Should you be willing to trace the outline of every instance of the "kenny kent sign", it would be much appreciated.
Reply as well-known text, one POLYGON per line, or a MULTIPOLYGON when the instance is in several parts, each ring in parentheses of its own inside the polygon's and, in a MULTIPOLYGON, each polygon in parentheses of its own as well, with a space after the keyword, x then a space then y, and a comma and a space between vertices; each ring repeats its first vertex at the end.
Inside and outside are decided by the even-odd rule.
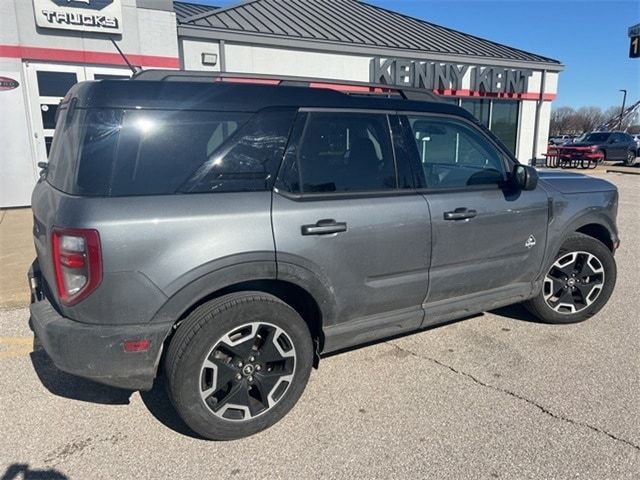
POLYGON ((121 0, 33 0, 36 23, 38 27, 114 34, 115 33, 122 33, 122 9, 121 0))
POLYGON ((469 80, 470 90, 478 92, 498 94, 522 94, 528 92, 529 80, 534 72, 526 69, 513 69, 488 66, 463 65, 439 62, 393 58, 383 58, 377 57, 372 59, 370 66, 370 80, 374 83, 434 90, 461 90, 463 86, 463 80, 466 76, 469 80))

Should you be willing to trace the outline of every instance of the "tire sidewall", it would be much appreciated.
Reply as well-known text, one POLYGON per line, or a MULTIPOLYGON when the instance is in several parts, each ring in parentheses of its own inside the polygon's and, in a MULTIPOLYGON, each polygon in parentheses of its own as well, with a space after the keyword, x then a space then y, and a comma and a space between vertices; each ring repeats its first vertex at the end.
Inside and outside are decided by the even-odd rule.
POLYGON ((313 361, 313 346, 308 328, 297 312, 287 305, 279 301, 258 301, 239 303, 215 312, 190 341, 185 351, 172 369, 173 375, 168 379, 170 395, 178 412, 188 426, 204 437, 219 440, 230 440, 248 436, 265 429, 277 422, 295 405, 306 387, 313 361), (208 354, 221 337, 240 326, 251 322, 267 322, 282 328, 292 341, 296 350, 296 360, 293 380, 278 403, 268 411, 250 420, 244 421, 224 420, 214 415, 200 398, 200 374, 203 361, 208 354))

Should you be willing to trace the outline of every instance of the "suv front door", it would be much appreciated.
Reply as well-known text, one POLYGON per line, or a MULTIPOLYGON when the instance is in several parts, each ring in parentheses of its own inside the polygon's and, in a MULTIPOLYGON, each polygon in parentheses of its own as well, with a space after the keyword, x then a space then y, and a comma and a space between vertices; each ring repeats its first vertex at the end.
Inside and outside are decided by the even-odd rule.
POLYGON ((506 155, 475 125, 462 119, 433 115, 401 115, 401 122, 414 140, 416 160, 424 174, 427 188, 422 191, 429 204, 432 220, 432 245, 429 290, 425 303, 427 310, 426 322, 438 316, 438 312, 450 310, 453 305, 499 302, 529 294, 534 280, 541 268, 546 242, 548 218, 548 196, 541 186, 532 191, 514 191, 506 187, 508 177, 506 155))
POLYGON ((317 283, 326 294, 326 302, 320 306, 324 314, 325 352, 387 335, 418 329, 423 319, 422 301, 426 295, 431 244, 429 209, 424 197, 414 190, 409 166, 395 163, 388 116, 384 113, 353 111, 314 111, 300 112, 293 130, 274 193, 272 214, 279 278, 306 277, 308 283, 317 283))

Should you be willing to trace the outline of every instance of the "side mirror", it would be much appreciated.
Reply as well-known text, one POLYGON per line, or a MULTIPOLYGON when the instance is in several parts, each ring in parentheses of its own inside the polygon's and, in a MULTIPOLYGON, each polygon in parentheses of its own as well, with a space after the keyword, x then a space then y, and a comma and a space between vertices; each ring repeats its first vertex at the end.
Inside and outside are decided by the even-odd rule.
POLYGON ((512 178, 514 186, 519 189, 527 191, 535 189, 537 185, 539 177, 536 169, 532 167, 524 165, 519 164, 515 166, 512 174, 512 178))

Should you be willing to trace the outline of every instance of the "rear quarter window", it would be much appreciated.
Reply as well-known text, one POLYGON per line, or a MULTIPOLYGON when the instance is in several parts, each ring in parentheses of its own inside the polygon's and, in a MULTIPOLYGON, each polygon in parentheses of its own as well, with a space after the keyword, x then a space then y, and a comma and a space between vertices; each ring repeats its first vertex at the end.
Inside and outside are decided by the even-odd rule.
POLYGON ((270 187, 270 181, 279 165, 278 149, 283 149, 294 112, 280 113, 275 117, 269 112, 254 114, 238 112, 170 111, 164 110, 76 109, 70 116, 66 110, 61 113, 51 154, 48 180, 54 187, 72 194, 91 196, 119 196, 203 192, 261 190, 270 187))

